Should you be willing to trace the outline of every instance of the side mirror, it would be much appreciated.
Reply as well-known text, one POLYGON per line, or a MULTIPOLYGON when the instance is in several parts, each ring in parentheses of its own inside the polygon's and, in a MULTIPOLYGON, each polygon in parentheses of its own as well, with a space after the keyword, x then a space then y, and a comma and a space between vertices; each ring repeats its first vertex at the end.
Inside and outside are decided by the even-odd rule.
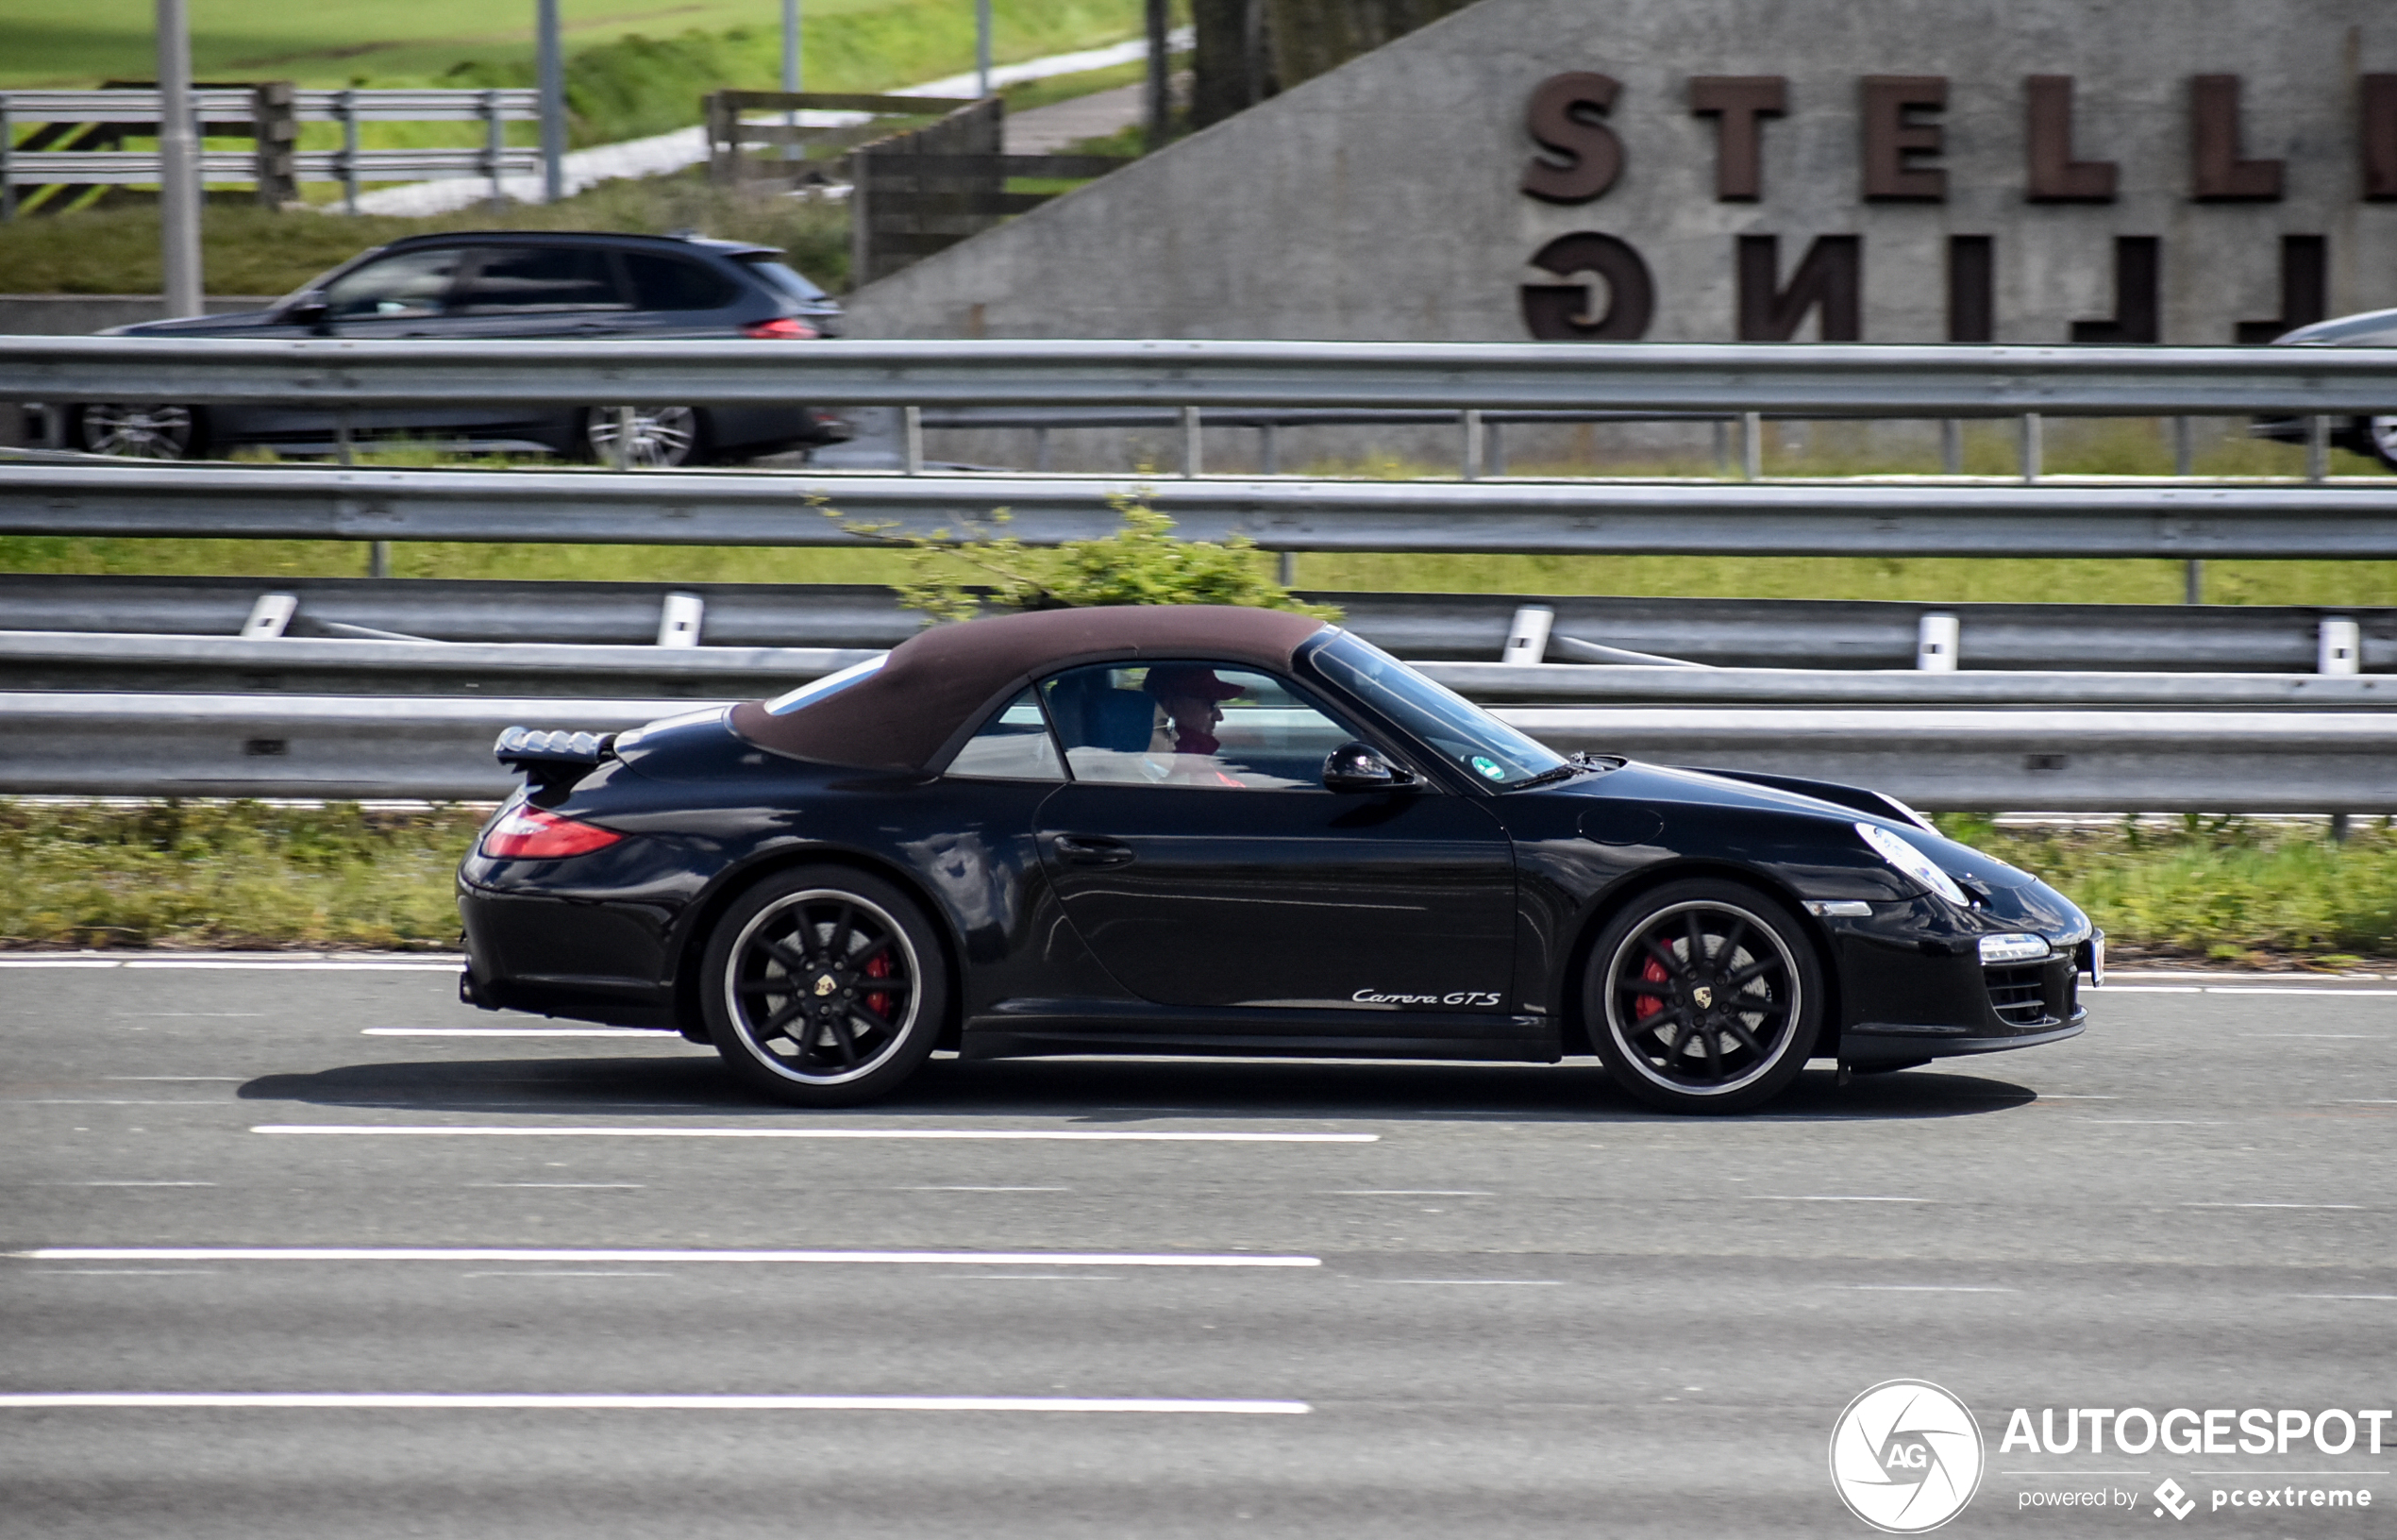
POLYGON ((1321 778, 1327 790, 1337 793, 1383 792, 1414 786, 1416 778, 1405 768, 1393 764, 1372 746, 1352 741, 1333 750, 1325 761, 1321 778))
POLYGON ((284 309, 277 319, 285 324, 312 326, 323 325, 327 321, 329 311, 324 296, 317 293, 310 293, 301 296, 284 309))

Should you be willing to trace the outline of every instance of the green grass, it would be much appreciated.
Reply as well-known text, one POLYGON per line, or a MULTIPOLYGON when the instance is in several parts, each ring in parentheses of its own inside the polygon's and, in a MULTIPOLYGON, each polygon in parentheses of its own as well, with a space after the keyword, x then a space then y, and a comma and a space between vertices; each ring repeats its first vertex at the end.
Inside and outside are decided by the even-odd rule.
MULTIPOLYGON (((607 182, 552 206, 513 205, 498 215, 483 206, 423 220, 277 211, 243 205, 210 205, 203 218, 203 267, 210 293, 268 295, 286 293, 363 249, 410 234, 459 229, 596 229, 655 233, 694 226, 708 234, 784 247, 796 267, 829 289, 846 287, 849 223, 844 207, 784 197, 751 198, 708 185, 702 170, 679 176, 607 182)), ((21 220, 0 228, 0 293, 157 293, 161 288, 160 245, 156 208, 132 205, 21 220)))
POLYGON ((141 806, 65 805, 0 799, 0 866, 10 878, 0 889, 0 946, 447 947, 460 932, 451 889, 454 867, 483 818, 481 812, 455 809, 405 812, 366 812, 352 803, 296 809, 244 802, 159 803, 141 806))
MULTIPOLYGON (((0 946, 441 947, 455 943, 452 871, 484 816, 480 810, 367 811, 350 803, 294 809, 243 801, 92 805, 0 799, 0 865, 11 878, 0 891, 0 946)), ((2079 829, 2000 829, 1974 815, 1942 815, 1947 831, 2039 875, 2074 899, 2106 930, 2115 955, 2265 963, 2293 960, 2320 966, 2397 959, 2397 836, 2386 820, 2335 845, 2317 827, 2218 819, 2079 829)))
POLYGON ((2397 835, 2386 818, 2342 844, 2330 842, 2318 827, 2189 816, 2168 828, 2130 821, 2105 829, 2000 829, 1982 816, 1951 813, 1936 820, 1948 833, 2039 876, 2078 903, 2108 935, 2109 950, 2134 955, 2258 963, 2290 956, 2326 964, 2397 958, 2397 835))

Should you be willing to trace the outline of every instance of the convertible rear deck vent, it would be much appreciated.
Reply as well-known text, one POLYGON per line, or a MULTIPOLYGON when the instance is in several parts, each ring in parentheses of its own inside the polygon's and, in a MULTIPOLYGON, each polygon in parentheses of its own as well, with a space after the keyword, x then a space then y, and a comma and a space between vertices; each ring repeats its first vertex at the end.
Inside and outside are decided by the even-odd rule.
POLYGON ((1986 968, 1984 973, 1992 1009, 2003 1021, 2017 1028, 2033 1028, 2053 1018, 2047 997, 2047 969, 2043 963, 1986 968))

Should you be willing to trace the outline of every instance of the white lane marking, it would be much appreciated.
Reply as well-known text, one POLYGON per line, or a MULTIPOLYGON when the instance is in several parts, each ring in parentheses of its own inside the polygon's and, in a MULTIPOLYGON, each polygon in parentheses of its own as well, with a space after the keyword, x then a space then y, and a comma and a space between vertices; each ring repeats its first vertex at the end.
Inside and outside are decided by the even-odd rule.
POLYGON ((2040 1093, 2036 1098, 2040 1101, 2060 1100, 2110 1100, 2122 1099, 2118 1095, 2040 1093))
POLYGON ((2242 1037, 2253 1039, 2268 1039, 2397 1040, 2385 1033, 2271 1032, 2267 1033, 2241 1033, 2242 1037))
POLYGON ((2299 1294, 2288 1296, 2284 1297, 2338 1300, 2371 1301, 2397 1301, 2397 1295, 2388 1294, 2299 1294))
POLYGON ((708 1138, 1128 1142, 1287 1143, 1378 1143, 1377 1133, 1338 1133, 1126 1130, 1122 1131, 1071 1130, 876 1129, 662 1129, 635 1127, 296 1125, 254 1125, 253 1133, 328 1135, 708 1138))
POLYGON ((369 1028, 361 1029, 361 1035, 400 1037, 465 1038, 603 1038, 625 1037, 684 1042, 676 1032, 625 1028, 591 1027, 587 1028, 369 1028))
POLYGON ((0 1393, 0 1408, 83 1408, 404 1410, 566 1410, 892 1411, 1303 1414, 1313 1410, 1306 1402, 1274 1400, 923 1396, 675 1395, 285 1393, 0 1393))
POLYGON ((469 1188, 592 1189, 621 1189, 639 1190, 646 1184, 621 1182, 547 1182, 515 1181, 511 1182, 473 1182, 461 1184, 469 1188))
POLYGON ((214 1269, 135 1268, 103 1269, 39 1269, 40 1276, 214 1276, 214 1269))
POLYGON ((893 1189, 899 1191, 932 1192, 1018 1193, 1062 1193, 1071 1191, 1064 1187, 1040 1186, 926 1185, 914 1186, 903 1186, 893 1189))
POLYGON ((112 1082, 220 1082, 240 1083, 248 1078, 230 1076, 109 1076, 103 1079, 112 1082))
POLYGON ((2306 1210, 2361 1210, 2363 1205, 2356 1204, 2243 1201, 2239 1202, 2219 1201, 2192 1201, 2184 1203, 2180 1206, 2206 1209, 2285 1209, 2306 1210))
MULTIPOLYGON (((2191 1471, 2193 1476, 2385 1476, 2390 1473, 2386 1470, 2311 1470, 2219 1469, 2191 1471)), ((2102 1472, 2091 1472, 2087 1474, 2106 1474, 2102 1472)))
POLYGON ((127 969, 228 970, 248 971, 389 971, 451 975, 461 970, 461 963, 454 959, 433 962, 384 962, 179 960, 128 960, 120 965, 127 969))
POLYGON ((643 1264, 684 1263, 924 1264, 1311 1268, 1322 1265, 1318 1257, 1291 1255, 817 1250, 724 1250, 600 1248, 461 1247, 43 1247, 4 1255, 38 1261, 162 1261, 429 1262, 643 1264))
POLYGON ((120 960, 18 958, 0 958, 0 968, 121 968, 124 964, 120 960))
POLYGON ((0 1098, 0 1105, 146 1106, 221 1106, 218 1102, 191 1098, 166 1100, 149 1099, 70 1098, 0 1098))
POLYGON ((1359 1281, 1371 1283, 1493 1286, 1564 1286, 1564 1281, 1493 1280, 1472 1279, 1368 1279, 1359 1281))
POLYGON ((85 1187, 215 1187, 216 1182, 204 1180, 92 1180, 58 1184, 85 1187))
POLYGON ((1973 1293, 2021 1293, 2018 1288, 1997 1286, 1940 1285, 1833 1285, 1837 1289, 1854 1292, 1952 1292, 1973 1293))
POLYGON ((2397 1105, 2397 1098, 2340 1098, 2336 1104, 2369 1105, 2397 1105))
POLYGON ((1332 1190, 1322 1196, 1441 1196, 1450 1197, 1471 1196, 1497 1196, 1494 1191, 1483 1190, 1332 1190))
POLYGON ((1909 1197, 1851 1196, 1830 1195, 1750 1195, 1760 1200, 1780 1201, 1823 1202, 1907 1203, 1932 1203, 1937 1200, 1909 1197))
POLYGON ((2314 987, 2273 987, 2242 985, 2234 987, 2207 986, 2205 993, 2217 995, 2319 996, 2397 996, 2397 989, 2368 988, 2358 989, 2314 987))
POLYGON ((2201 1120, 2179 1119, 2126 1118, 2084 1118, 2080 1121, 2098 1124, 2158 1126, 2195 1126, 2201 1120))
POLYGON ((2127 985, 2110 983, 2103 987, 2103 994, 2109 995, 2149 993, 2161 994, 2194 995, 2205 992, 2202 986, 2188 985, 2127 985))
POLYGON ((2008 1476, 2070 1477, 2074 1476, 2108 1476, 2141 1477, 2152 1472, 2145 1470, 2039 1470, 2007 1469, 2000 1473, 2008 1476))
POLYGON ((632 1278, 654 1279, 673 1277, 670 1273, 646 1271, 544 1269, 528 1270, 471 1272, 461 1275, 467 1279, 508 1278, 632 1278))
POLYGON ((1095 1282, 1106 1282, 1122 1281, 1108 1275, 1037 1275, 1016 1274, 961 1274, 956 1276, 963 1279, 978 1281, 1021 1281, 1095 1282))

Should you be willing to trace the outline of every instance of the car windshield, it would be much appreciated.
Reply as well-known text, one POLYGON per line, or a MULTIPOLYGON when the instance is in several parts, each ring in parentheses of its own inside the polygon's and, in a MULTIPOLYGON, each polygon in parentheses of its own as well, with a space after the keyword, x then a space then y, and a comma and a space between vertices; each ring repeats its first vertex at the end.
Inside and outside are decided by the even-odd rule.
POLYGON ((765 702, 764 710, 775 716, 784 715, 838 693, 881 668, 888 658, 888 654, 880 654, 865 661, 818 678, 765 702))
POLYGON ((1335 629, 1310 656, 1313 663, 1323 675, 1485 783, 1504 789, 1550 777, 1569 764, 1563 757, 1353 634, 1335 629))
POLYGON ((754 273, 792 297, 811 303, 828 298, 827 293, 783 262, 769 257, 744 257, 739 259, 754 273))

